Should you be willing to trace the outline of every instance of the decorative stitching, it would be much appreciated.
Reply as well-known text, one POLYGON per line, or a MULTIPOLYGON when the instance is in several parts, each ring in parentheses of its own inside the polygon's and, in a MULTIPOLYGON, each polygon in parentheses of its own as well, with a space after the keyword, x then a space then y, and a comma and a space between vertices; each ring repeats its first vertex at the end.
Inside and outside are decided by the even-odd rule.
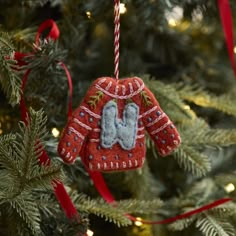
POLYGON ((83 140, 84 140, 85 137, 78 131, 73 128, 74 127, 69 127, 68 130, 69 130, 75 134, 83 140))
POLYGON ((89 139, 89 142, 98 142, 99 144, 100 140, 101 139, 89 139))
POLYGON ((126 88, 125 85, 122 85, 122 93, 124 96, 126 92, 126 88))
POLYGON ((122 96, 117 95, 113 94, 108 91, 104 89, 100 86, 97 83, 95 86, 97 89, 111 97, 118 99, 127 99, 132 97, 140 93, 144 88, 144 84, 142 84, 140 88, 132 93, 128 95, 122 96))
POLYGON ((61 152, 61 156, 62 155, 65 153, 65 149, 63 148, 61 152))
POLYGON ((118 110, 117 103, 111 100, 104 106, 103 110, 103 114, 101 120, 101 145, 105 148, 111 148, 117 141, 124 150, 128 150, 132 149, 135 145, 136 138, 137 134, 137 125, 138 121, 139 107, 134 103, 130 103, 125 106, 123 114, 123 121, 120 119, 118 119, 118 110))
POLYGON ((112 84, 111 80, 106 87, 105 90, 109 90, 112 85, 112 84))
POLYGON ((139 128, 138 127, 138 131, 140 131, 144 130, 144 126, 139 128))
POLYGON ((133 93, 134 92, 132 83, 128 83, 130 91, 130 93, 133 93))
POLYGON ((118 93, 119 87, 120 86, 116 85, 115 90, 115 95, 119 94, 118 93))
MULTIPOLYGON (((102 99, 104 94, 102 93, 104 92, 98 91, 97 90, 96 95, 93 95, 89 97, 91 99, 87 102, 88 104, 91 108, 96 109, 96 106, 98 102, 102 99)), ((104 91, 106 91, 105 89, 104 91)))
POLYGON ((164 125, 157 129, 151 132, 152 135, 157 133, 164 129, 170 124, 171 124, 171 122, 169 119, 168 122, 167 121, 164 125))
POLYGON ((151 113, 157 109, 157 106, 154 106, 154 107, 140 115, 139 118, 139 119, 142 118, 151 113))
POLYGON ((75 118, 73 118, 73 121, 83 127, 88 130, 92 130, 92 128, 91 127, 87 125, 75 118))
POLYGON ((99 80, 98 84, 100 85, 105 82, 107 78, 102 78, 104 79, 99 80))
POLYGON ((132 162, 133 161, 129 160, 129 167, 132 167, 132 162))
POLYGON ((146 127, 149 127, 153 125, 165 117, 166 115, 167 114, 163 113, 152 122, 146 125, 146 127))
POLYGON ((93 167, 93 166, 90 162, 89 165, 89 169, 91 169, 92 171, 93 167))
POLYGON ((136 80, 134 80, 134 81, 138 88, 140 88, 140 85, 138 81, 136 80))
POLYGON ((136 138, 139 139, 143 138, 145 135, 143 134, 139 135, 137 135, 136 138))
POLYGON ((98 119, 102 117, 101 116, 91 111, 91 110, 84 106, 79 107, 81 108, 89 114, 89 115, 93 116, 93 117, 98 119))
POLYGON ((93 131, 96 132, 100 132, 102 130, 99 128, 94 128, 93 131))

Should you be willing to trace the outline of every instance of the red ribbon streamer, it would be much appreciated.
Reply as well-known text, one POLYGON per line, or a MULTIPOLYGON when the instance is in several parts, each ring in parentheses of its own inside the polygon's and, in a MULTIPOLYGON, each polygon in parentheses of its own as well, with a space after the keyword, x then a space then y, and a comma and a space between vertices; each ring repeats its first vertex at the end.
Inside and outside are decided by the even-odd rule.
POLYGON ((225 38, 227 47, 228 53, 233 71, 236 78, 236 67, 234 53, 234 41, 233 22, 231 8, 228 0, 218 0, 218 6, 221 20, 223 28, 225 38))
MULTIPOLYGON (((64 187, 63 183, 53 180, 52 183, 54 190, 55 195, 59 202, 66 215, 70 219, 76 217, 79 221, 79 216, 76 209, 64 187)), ((39 27, 36 37, 35 41, 36 45, 39 45, 39 39, 43 31, 47 28, 51 28, 49 33, 46 39, 50 38, 56 40, 59 36, 59 30, 56 24, 53 20, 49 19, 42 23, 39 27)), ((23 93, 28 77, 30 70, 27 70, 24 75, 22 83, 22 91, 20 103, 20 107, 21 115, 22 119, 27 126, 27 119, 28 113, 26 105, 24 100, 23 93)), ((69 72, 67 68, 64 63, 58 62, 64 70, 66 74, 68 82, 69 90, 68 112, 68 116, 71 116, 72 112, 72 80, 69 72)), ((14 56, 15 60, 19 63, 17 64, 21 66, 26 64, 23 59, 25 57, 33 54, 24 54, 17 51, 14 56)), ((43 150, 41 156, 39 157, 39 161, 41 165, 50 165, 50 159, 48 155, 44 149, 43 150)))

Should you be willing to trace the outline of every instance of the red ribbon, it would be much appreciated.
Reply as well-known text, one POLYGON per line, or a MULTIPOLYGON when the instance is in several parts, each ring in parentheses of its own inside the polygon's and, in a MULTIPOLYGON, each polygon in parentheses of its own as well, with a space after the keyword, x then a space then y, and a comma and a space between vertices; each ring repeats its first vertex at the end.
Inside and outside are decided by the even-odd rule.
MULTIPOLYGON (((79 218, 77 211, 64 187, 63 183, 58 181, 53 180, 52 183, 54 190, 55 195, 59 202, 67 217, 70 219, 76 217, 78 220, 79 218)), ((49 19, 42 23, 39 27, 36 37, 35 43, 39 46, 39 39, 43 31, 47 28, 51 28, 49 33, 46 39, 50 38, 56 40, 59 36, 59 30, 56 24, 53 20, 49 19)), ((27 119, 28 113, 26 105, 24 100, 23 93, 28 77, 30 70, 27 70, 23 76, 22 87, 21 86, 22 91, 20 103, 21 117, 27 126, 27 119)), ((68 116, 71 116, 72 112, 72 80, 69 72, 67 68, 64 63, 58 62, 64 70, 66 74, 68 82, 69 90, 68 112, 68 116)), ((39 157, 39 161, 41 165, 50 165, 50 159, 48 155, 44 149, 43 150, 41 156, 39 157)), ((19 66, 25 65, 23 58, 29 55, 33 53, 25 54, 18 52, 17 51, 14 55, 15 60, 17 60, 19 66)))
POLYGON ((236 67, 234 53, 234 41, 233 22, 231 8, 228 0, 218 0, 218 6, 221 20, 223 28, 225 38, 227 47, 228 53, 233 71, 236 78, 236 67))

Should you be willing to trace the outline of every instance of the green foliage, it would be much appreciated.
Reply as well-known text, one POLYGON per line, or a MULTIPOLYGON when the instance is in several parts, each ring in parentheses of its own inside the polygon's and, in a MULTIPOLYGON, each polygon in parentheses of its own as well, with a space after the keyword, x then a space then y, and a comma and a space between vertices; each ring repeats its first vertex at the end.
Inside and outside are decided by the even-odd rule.
POLYGON ((77 208, 83 211, 85 211, 91 214, 94 214, 101 217, 110 222, 112 222, 116 224, 120 227, 121 226, 126 226, 131 224, 132 223, 130 219, 124 215, 128 214, 126 213, 147 214, 154 213, 158 212, 158 209, 162 206, 162 202, 158 199, 154 200, 149 200, 144 201, 140 200, 121 200, 117 202, 113 205, 114 204, 109 204, 102 199, 94 200, 91 199, 82 194, 78 195, 74 195, 73 199, 76 204, 77 208))
POLYGON ((46 165, 42 166, 38 163, 38 158, 42 153, 43 145, 46 134, 45 124, 46 122, 46 117, 42 111, 35 111, 30 109, 27 125, 22 122, 20 125, 20 132, 16 135, 8 135, 0 137, 0 161, 1 171, 0 175, 2 180, 0 184, 0 203, 1 219, 6 217, 13 220, 16 228, 11 228, 12 224, 6 225, 6 232, 15 232, 14 235, 31 235, 41 235, 40 224, 40 212, 35 198, 34 191, 37 189, 43 191, 47 189, 52 189, 51 183, 53 178, 56 181, 62 178, 61 168, 53 163, 49 166, 46 165), (4 211, 7 207, 8 211, 4 211))
POLYGON ((207 213, 203 213, 201 218, 200 216, 196 223, 196 226, 204 235, 209 236, 234 236, 235 234, 235 230, 233 226, 228 221, 223 218, 220 218, 220 219, 207 213))
POLYGON ((235 98, 230 93, 221 95, 215 95, 212 93, 210 93, 205 90, 197 84, 187 85, 189 84, 177 83, 179 84, 175 84, 176 90, 177 90, 179 95, 182 99, 196 104, 197 105, 204 107, 213 108, 226 113, 232 115, 236 116, 236 106, 234 102, 235 98))
POLYGON ((13 106, 20 102, 20 91, 21 81, 19 76, 19 72, 17 71, 16 62, 14 59, 14 48, 11 37, 6 33, 0 31, 0 83, 4 92, 5 92, 10 104, 13 106))
POLYGON ((204 176, 209 172, 211 168, 211 164, 209 158, 205 155, 201 153, 195 149, 193 147, 182 144, 174 154, 174 156, 180 166, 180 167, 185 168, 183 169, 190 172, 194 175, 200 177, 204 176))

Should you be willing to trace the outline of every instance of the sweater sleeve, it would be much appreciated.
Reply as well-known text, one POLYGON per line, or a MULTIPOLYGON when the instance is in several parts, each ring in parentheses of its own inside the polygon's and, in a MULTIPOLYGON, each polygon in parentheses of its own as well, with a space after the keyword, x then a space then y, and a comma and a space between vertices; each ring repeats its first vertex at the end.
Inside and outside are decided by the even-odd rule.
POLYGON ((93 120, 93 119, 86 111, 89 109, 85 107, 83 103, 73 112, 73 113, 62 133, 61 138, 59 142, 58 148, 58 152, 64 162, 69 163, 73 163, 80 152, 82 148, 85 139, 88 134, 92 129, 91 124, 93 120))
POLYGON ((162 156, 166 156, 170 154, 172 151, 178 147, 181 141, 179 134, 174 124, 173 123, 160 107, 159 104, 150 90, 145 87, 143 91, 148 99, 149 101, 148 105, 144 103, 142 106, 142 111, 141 118, 142 116, 142 121, 147 131, 151 138, 154 142, 159 154, 162 156))

